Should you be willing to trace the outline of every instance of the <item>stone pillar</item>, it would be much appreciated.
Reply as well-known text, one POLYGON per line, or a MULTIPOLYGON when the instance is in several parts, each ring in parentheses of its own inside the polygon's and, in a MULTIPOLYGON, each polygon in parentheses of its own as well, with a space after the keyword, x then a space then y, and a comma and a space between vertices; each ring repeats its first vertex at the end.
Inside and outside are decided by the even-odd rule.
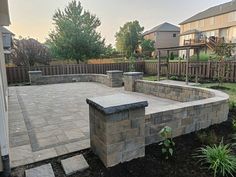
POLYGON ((113 87, 122 87, 123 85, 123 71, 115 70, 111 71, 107 71, 108 81, 108 86, 113 87))
POLYGON ((96 155, 98 155, 106 167, 111 167, 123 162, 129 161, 137 158, 145 156, 145 107, 149 105, 146 100, 138 99, 134 96, 129 95, 125 94, 116 94, 113 95, 88 99, 86 100, 89 105, 90 131, 91 148, 96 155))
POLYGON ((143 78, 143 73, 141 72, 126 72, 128 73, 124 73, 124 87, 126 91, 130 91, 133 92, 135 91, 135 81, 138 80, 142 80, 143 78))
POLYGON ((28 72, 29 74, 29 78, 30 82, 32 85, 37 84, 37 82, 42 76, 42 71, 30 71, 28 72))

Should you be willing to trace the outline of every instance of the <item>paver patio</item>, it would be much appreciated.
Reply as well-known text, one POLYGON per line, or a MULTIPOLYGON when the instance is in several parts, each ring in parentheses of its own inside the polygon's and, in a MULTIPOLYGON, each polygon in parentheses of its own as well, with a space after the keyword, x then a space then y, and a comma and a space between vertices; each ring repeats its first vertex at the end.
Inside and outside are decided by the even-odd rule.
POLYGON ((175 101, 142 94, 141 93, 125 92, 123 88, 111 88, 101 84, 95 83, 71 83, 67 84, 61 84, 37 86, 10 87, 9 110, 9 126, 11 165, 15 167, 39 161, 77 151, 88 148, 90 147, 89 134, 89 107, 86 102, 86 98, 100 96, 104 96, 119 93, 126 93, 134 95, 137 97, 144 98, 148 101, 149 105, 146 110, 146 114, 147 114, 155 110, 159 110, 164 106, 179 103, 175 101))

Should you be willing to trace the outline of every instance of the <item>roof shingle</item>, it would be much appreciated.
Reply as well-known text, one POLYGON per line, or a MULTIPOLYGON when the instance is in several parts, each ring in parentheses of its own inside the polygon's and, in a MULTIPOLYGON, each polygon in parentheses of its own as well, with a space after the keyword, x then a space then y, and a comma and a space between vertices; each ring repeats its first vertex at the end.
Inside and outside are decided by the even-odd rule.
POLYGON ((180 25, 181 25, 192 22, 203 19, 208 18, 219 15, 227 13, 234 11, 236 11, 236 0, 232 0, 232 1, 222 4, 212 7, 195 15, 184 21, 179 24, 180 25))
POLYGON ((179 27, 166 22, 164 23, 159 25, 155 27, 150 30, 143 33, 143 35, 145 35, 155 32, 173 32, 171 31, 175 32, 179 32, 180 30, 180 28, 179 27))

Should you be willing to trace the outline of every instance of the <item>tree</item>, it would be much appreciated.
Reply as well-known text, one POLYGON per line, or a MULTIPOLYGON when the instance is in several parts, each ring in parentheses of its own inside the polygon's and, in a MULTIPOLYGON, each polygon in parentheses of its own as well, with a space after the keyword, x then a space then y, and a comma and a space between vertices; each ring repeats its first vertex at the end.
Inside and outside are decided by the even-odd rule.
POLYGON ((50 56, 49 51, 47 47, 36 40, 32 38, 27 39, 23 38, 21 39, 14 39, 13 44, 13 49, 11 55, 11 59, 12 59, 14 64, 18 66, 33 66, 36 64, 41 64, 48 65, 50 61, 50 56))
POLYGON ((140 45, 142 49, 142 54, 143 52, 144 56, 151 57, 152 52, 155 50, 155 45, 154 47, 155 42, 151 40, 147 39, 149 40, 143 39, 140 45))
POLYGON ((140 42, 142 38, 142 33, 144 29, 144 27, 141 27, 138 21, 135 21, 131 22, 127 22, 122 28, 121 26, 119 32, 117 32, 115 36, 116 40, 116 47, 118 51, 123 53, 128 57, 130 57, 135 51, 137 49, 140 42))
POLYGON ((97 15, 93 15, 88 11, 84 10, 79 1, 74 0, 69 3, 67 7, 62 11, 59 8, 53 16, 53 20, 55 25, 55 30, 50 33, 49 36, 48 44, 54 56, 58 58, 69 59, 73 59, 77 61, 78 64, 81 61, 85 61, 90 58, 95 58, 100 56, 100 54, 104 52, 105 48, 105 40, 101 36, 96 30, 101 24, 100 20, 95 16, 97 15))
POLYGON ((217 86, 222 86, 225 80, 226 75, 230 72, 230 66, 225 63, 225 60, 231 57, 235 47, 235 45, 231 43, 219 42, 216 46, 214 50, 215 55, 216 53, 216 58, 219 62, 218 66, 215 69, 217 76, 218 83, 219 85, 217 86))

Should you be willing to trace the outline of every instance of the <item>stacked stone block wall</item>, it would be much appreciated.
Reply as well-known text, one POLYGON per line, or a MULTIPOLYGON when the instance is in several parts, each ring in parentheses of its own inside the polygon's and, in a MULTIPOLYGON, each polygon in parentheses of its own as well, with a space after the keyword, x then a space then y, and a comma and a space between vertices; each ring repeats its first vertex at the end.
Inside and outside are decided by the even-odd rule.
POLYGON ((161 111, 157 112, 150 113, 145 116, 145 144, 147 145, 159 142, 161 139, 158 132, 164 127, 167 126, 171 127, 173 131, 173 137, 175 137, 197 131, 208 127, 212 125, 222 123, 228 119, 228 115, 229 107, 228 102, 229 96, 224 93, 219 91, 195 87, 189 86, 184 86, 167 84, 155 82, 146 81, 138 80, 135 85, 135 91, 164 98, 175 100, 182 102, 169 106, 163 107, 161 111))
POLYGON ((185 104, 181 105, 181 103, 174 106, 174 108, 166 107, 166 110, 147 115, 145 117, 145 144, 147 145, 159 142, 161 139, 158 132, 164 127, 167 126, 171 127, 173 131, 173 137, 175 137, 193 132, 206 128, 212 125, 222 123, 228 119, 228 103, 225 99, 225 101, 213 102, 209 102, 205 104, 197 104, 189 105, 185 104))
POLYGON ((136 110, 129 110, 109 115, 107 115, 90 106, 89 108, 90 120, 90 132, 91 146, 94 153, 98 155, 105 165, 107 167, 111 167, 120 163, 124 162, 129 161, 136 158, 143 157, 145 154, 145 123, 144 125, 145 108, 141 108, 136 110))
POLYGON ((153 95, 158 97, 165 98, 177 101, 183 102, 187 102, 204 99, 209 98, 214 96, 214 94, 208 89, 202 89, 195 87, 186 86, 169 84, 155 82, 149 81, 148 81, 139 80, 135 81, 135 89, 134 87, 135 92, 138 92, 150 95, 153 95))
POLYGON ((41 71, 30 71, 29 74, 30 81, 32 85, 36 85, 53 84, 62 83, 81 82, 95 82, 99 83, 104 84, 111 87, 122 87, 123 81, 123 72, 121 71, 112 71, 108 72, 108 75, 102 74, 78 74, 58 75, 49 75, 43 76, 41 71), (109 73, 113 72, 110 75, 109 73))

